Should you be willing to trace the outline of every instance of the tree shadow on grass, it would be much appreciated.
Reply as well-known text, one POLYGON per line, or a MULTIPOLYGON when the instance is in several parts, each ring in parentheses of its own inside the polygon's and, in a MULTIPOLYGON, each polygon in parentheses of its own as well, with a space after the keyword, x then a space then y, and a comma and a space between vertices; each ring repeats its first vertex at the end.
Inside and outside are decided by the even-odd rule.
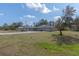
POLYGON ((67 44, 72 44, 79 43, 79 38, 75 38, 70 36, 62 35, 63 36, 57 35, 53 35, 54 38, 55 36, 55 40, 58 45, 67 44))

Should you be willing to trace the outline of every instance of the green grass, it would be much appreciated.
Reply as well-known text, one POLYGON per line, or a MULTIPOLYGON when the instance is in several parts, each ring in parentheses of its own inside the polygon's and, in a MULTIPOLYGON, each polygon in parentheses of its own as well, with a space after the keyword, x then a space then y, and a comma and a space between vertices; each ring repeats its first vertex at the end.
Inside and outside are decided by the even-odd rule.
POLYGON ((41 43, 37 45, 41 47, 39 48, 43 48, 48 51, 49 55, 54 55, 57 56, 55 55, 62 56, 75 56, 79 55, 79 44, 73 45, 67 45, 59 46, 55 44, 45 43, 41 43))
MULTIPOLYGON (((24 55, 22 56, 29 56, 27 55, 34 56, 38 56, 36 55, 40 56, 38 55, 43 56, 50 55, 48 56, 60 55, 58 56, 62 55, 63 57, 65 55, 74 56, 72 55, 77 56, 78 55, 79 57, 79 44, 77 43, 78 44, 74 44, 68 45, 64 44, 61 46, 57 45, 56 41, 55 40, 56 38, 54 37, 60 33, 58 32, 42 32, 38 33, 34 33, 30 34, 32 33, 24 34, 14 35, 10 35, 0 36, 0 55, 19 55, 17 56, 22 55, 20 56, 24 55)), ((63 31, 63 34, 67 36, 70 36, 75 38, 79 38, 79 32, 65 31, 63 31)))

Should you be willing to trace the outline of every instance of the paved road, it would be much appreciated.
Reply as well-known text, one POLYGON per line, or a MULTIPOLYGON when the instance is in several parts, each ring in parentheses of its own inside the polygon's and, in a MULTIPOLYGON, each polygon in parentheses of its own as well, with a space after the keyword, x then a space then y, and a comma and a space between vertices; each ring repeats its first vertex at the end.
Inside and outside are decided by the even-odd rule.
POLYGON ((32 33, 37 33, 39 32, 34 32, 28 31, 30 32, 16 32, 4 33, 0 33, 0 35, 9 35, 20 34, 32 33))

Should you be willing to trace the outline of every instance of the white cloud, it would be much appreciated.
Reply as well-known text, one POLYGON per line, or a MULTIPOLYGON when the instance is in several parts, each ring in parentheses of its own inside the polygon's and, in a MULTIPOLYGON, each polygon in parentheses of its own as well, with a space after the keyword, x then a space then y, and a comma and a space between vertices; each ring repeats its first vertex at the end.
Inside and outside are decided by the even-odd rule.
POLYGON ((36 18, 36 16, 30 15, 25 15, 21 17, 19 18, 21 19, 30 18, 34 19, 32 18, 36 18))
POLYGON ((37 11, 39 11, 45 14, 48 13, 53 12, 51 10, 47 8, 45 4, 37 3, 26 3, 26 6, 29 8, 33 9, 37 11))
POLYGON ((23 19, 23 17, 20 17, 20 19, 23 19))
POLYGON ((23 17, 32 18, 37 18, 35 16, 31 15, 26 15, 23 17))
POLYGON ((3 16, 4 14, 5 13, 0 13, 0 16, 3 16))
POLYGON ((48 13, 53 12, 44 5, 46 4, 43 4, 44 8, 43 6, 42 13, 48 13))
POLYGON ((75 8, 77 13, 78 11, 79 13, 79 9, 77 8, 75 8))
POLYGON ((59 11, 59 9, 54 6, 53 7, 53 11, 59 11))
POLYGON ((59 17, 60 18, 62 17, 60 16, 55 16, 54 19, 54 21, 57 21, 59 17))
POLYGON ((71 17, 74 19, 77 17, 75 16, 71 17))

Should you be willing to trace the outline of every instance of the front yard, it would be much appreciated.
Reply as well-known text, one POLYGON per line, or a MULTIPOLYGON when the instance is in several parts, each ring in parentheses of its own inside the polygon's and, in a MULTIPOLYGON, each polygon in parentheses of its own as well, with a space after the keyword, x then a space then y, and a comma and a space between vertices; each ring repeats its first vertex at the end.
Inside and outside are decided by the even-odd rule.
MULTIPOLYGON (((28 55, 33 56, 38 56, 36 55, 40 56, 38 55, 42 56, 51 55, 49 56, 53 55, 51 56, 56 55, 79 55, 79 43, 66 45, 67 44, 60 45, 62 46, 57 45, 56 38, 55 37, 57 36, 54 36, 59 34, 59 32, 41 32, 39 33, 29 33, 25 34, 11 35, 1 35, 0 38, 0 55, 10 55, 8 56, 13 55, 15 55, 28 56, 28 55)), ((79 32, 65 31, 62 33, 66 36, 69 36, 75 38, 77 38, 78 40, 79 36, 79 32)))

